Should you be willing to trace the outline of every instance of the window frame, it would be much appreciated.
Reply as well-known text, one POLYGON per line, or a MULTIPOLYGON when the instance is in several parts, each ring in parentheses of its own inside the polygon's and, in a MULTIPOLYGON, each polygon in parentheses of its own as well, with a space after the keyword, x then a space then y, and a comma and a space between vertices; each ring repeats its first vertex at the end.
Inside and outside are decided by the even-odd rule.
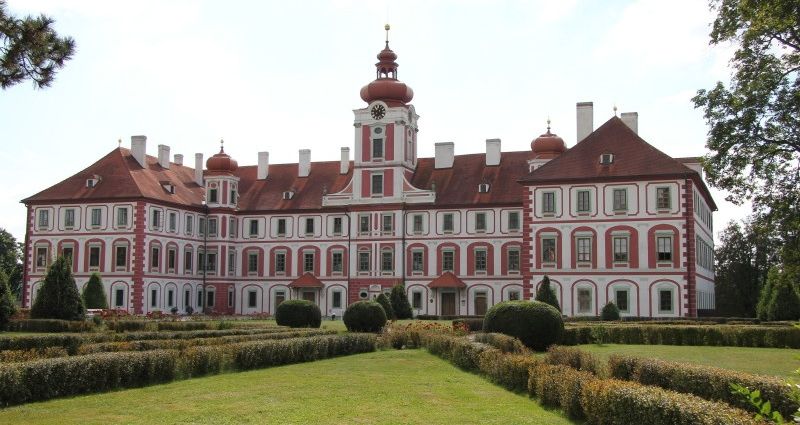
POLYGON ((315 221, 313 217, 306 217, 304 223, 305 228, 305 232, 304 232, 306 236, 313 236, 315 233, 315 221))
POLYGON ((519 274, 521 271, 521 251, 519 247, 512 247, 507 250, 507 270, 509 274, 519 274), (515 254, 516 258, 513 258, 515 254))
POLYGON ((383 234, 390 234, 394 232, 394 215, 390 213, 388 214, 381 214, 381 230, 383 234), (386 227, 388 223, 388 228, 386 227))
POLYGON ((541 260, 542 264, 556 264, 558 260, 558 247, 557 238, 553 236, 546 236, 541 238, 541 260), (552 256, 547 255, 550 253, 552 256))
POLYGON ((475 212, 475 232, 479 233, 483 233, 487 232, 487 213, 484 211, 475 212))
POLYGON ((656 240, 656 259, 658 263, 672 263, 674 258, 673 245, 673 235, 657 235, 655 236, 656 240), (666 250, 662 250, 662 248, 666 248, 666 250), (666 242, 662 245, 662 242, 666 242))
POLYGON ((98 244, 90 244, 88 251, 88 265, 89 271, 99 271, 101 267, 102 263, 102 247, 98 244), (96 251, 96 256, 92 254, 96 251))
POLYGON ((662 186, 660 187, 656 187, 656 209, 659 211, 667 211, 671 210, 672 206, 671 207, 672 202, 671 189, 669 186, 662 186), (664 199, 662 196, 662 192, 663 194, 665 190, 666 196, 664 199), (665 205, 661 203, 665 201, 665 205))
POLYGON ((592 304, 594 300, 593 292, 591 288, 587 287, 578 287, 576 293, 577 314, 591 314, 593 311, 592 304), (582 309, 581 300, 581 293, 588 293, 587 309, 582 309))
POLYGON ((117 227, 127 227, 129 224, 129 212, 127 207, 118 207, 117 212, 116 223, 117 227))
POLYGON ((247 259, 247 275, 258 275, 258 267, 259 261, 258 256, 258 252, 253 251, 249 251, 247 259))
POLYGON ((542 215, 555 215, 556 211, 556 193, 553 191, 543 191, 542 194, 542 215))
POLYGON ((102 209, 98 207, 95 207, 90 209, 90 213, 91 219, 90 224, 92 228, 98 228, 102 226, 102 209))
POLYGON ((259 224, 258 219, 254 219, 250 218, 248 224, 248 236, 251 237, 258 237, 259 233, 259 224))
MULTIPOLYGON (((285 237, 287 234, 287 219, 285 218, 277 218, 276 235, 281 237, 285 237)), ((252 231, 252 227, 251 225, 250 231, 252 231)), ((250 236, 254 236, 251 233, 250 236)))
POLYGON ((521 218, 520 220, 521 215, 519 211, 508 211, 508 228, 509 232, 517 232, 521 231, 521 218))
POLYGON ((303 254, 303 273, 315 273, 315 251, 303 251, 302 256, 303 254))
POLYGON ((411 251, 411 255, 412 265, 411 270, 412 274, 424 274, 424 251, 421 249, 414 249, 411 251))
POLYGON ((73 208, 66 208, 65 210, 64 221, 64 225, 66 229, 73 229, 75 226, 75 209, 73 208))
POLYGON ((50 219, 49 216, 49 209, 43 208, 39 210, 37 224, 37 229, 42 230, 49 228, 50 219))
POLYGON ((372 172, 370 176, 370 196, 384 196, 384 177, 383 172, 372 172))
POLYGON ((613 188, 612 193, 612 209, 615 213, 626 212, 629 210, 628 205, 628 199, 627 192, 628 192, 627 188, 613 188))
POLYGON ((412 217, 412 232, 415 234, 420 234, 424 233, 424 224, 423 215, 421 214, 413 214, 412 217))
POLYGON ((616 235, 618 236, 612 236, 612 258, 614 263, 617 264, 622 263, 627 264, 630 260, 630 236, 616 235), (624 251, 620 248, 624 247, 624 251), (622 256, 624 253, 624 259, 622 256))
POLYGON ((576 245, 576 263, 580 263, 587 264, 591 263, 592 259, 592 238, 589 236, 577 236, 575 241, 576 245))
POLYGON ((273 267, 274 273, 277 275, 285 275, 287 271, 287 257, 288 253, 282 250, 280 251, 276 251, 274 254, 275 261, 273 267))
POLYGON ((371 252, 367 250, 359 250, 358 253, 358 260, 357 264, 359 273, 367 273, 371 271, 371 252))
POLYGON ((455 250, 451 249, 444 249, 440 252, 442 252, 442 261, 441 268, 442 266, 442 272, 450 271, 449 272, 455 273, 455 250), (449 262, 450 267, 447 266, 449 262))
POLYGON ((331 274, 343 274, 344 254, 345 253, 341 250, 334 250, 331 254, 331 274), (337 259, 338 256, 338 261, 337 259))
POLYGON ((394 265, 394 251, 389 248, 385 248, 381 250, 381 273, 393 273, 395 268, 394 265))
POLYGON ((474 270, 476 274, 488 274, 488 263, 489 265, 488 250, 484 247, 479 247, 474 249, 474 270))
POLYGON ((675 305, 674 298, 675 290, 672 288, 668 288, 662 287, 657 289, 658 299, 658 314, 675 314, 675 305), (665 293, 669 293, 669 301, 670 307, 668 310, 663 308, 663 304, 664 300, 663 295, 665 293))
POLYGON ((614 289, 614 303, 617 307, 621 313, 630 313, 630 292, 631 292, 629 288, 622 288, 618 287, 614 289), (619 302, 620 298, 619 295, 623 293, 625 294, 625 308, 622 307, 619 302))
POLYGON ((334 236, 338 236, 342 235, 343 231, 343 221, 342 217, 333 217, 333 230, 332 232, 334 236))
POLYGON ((591 191, 587 189, 576 190, 576 213, 591 213, 591 191))
POLYGON ((442 225, 443 233, 449 234, 454 233, 454 213, 450 212, 446 213, 443 213, 443 223, 442 225))

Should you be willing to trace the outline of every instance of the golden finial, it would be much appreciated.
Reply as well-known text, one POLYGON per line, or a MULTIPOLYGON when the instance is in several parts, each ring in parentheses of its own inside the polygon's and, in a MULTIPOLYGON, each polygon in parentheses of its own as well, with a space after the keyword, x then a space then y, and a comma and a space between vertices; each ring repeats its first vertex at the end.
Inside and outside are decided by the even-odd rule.
POLYGON ((386 23, 388 24, 385 24, 384 28, 386 32, 386 45, 388 49, 389 36, 390 24, 386 23))

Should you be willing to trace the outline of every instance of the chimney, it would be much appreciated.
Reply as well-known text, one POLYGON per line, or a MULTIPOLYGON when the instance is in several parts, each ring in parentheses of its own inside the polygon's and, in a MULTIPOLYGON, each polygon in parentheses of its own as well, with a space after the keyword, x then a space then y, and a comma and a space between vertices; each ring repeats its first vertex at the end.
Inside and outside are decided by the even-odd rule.
POLYGON ((158 160, 159 164, 162 168, 169 169, 170 165, 170 147, 166 145, 160 144, 158 147, 158 160))
POLYGON ((175 153, 173 162, 177 165, 183 165, 183 160, 184 158, 182 154, 176 154, 175 153))
POLYGON ((198 185, 202 186, 204 185, 203 176, 203 153, 195 153, 195 170, 194 168, 195 175, 195 181, 198 185))
POLYGON ((577 102, 576 107, 577 124, 576 143, 581 141, 594 131, 593 126, 593 102, 577 102))
POLYGON ((623 112, 621 115, 621 120, 630 128, 636 133, 638 134, 638 112, 623 112))
POLYGON ((501 139, 486 139, 486 156, 485 158, 486 166, 496 166, 500 164, 501 156, 501 139))
POLYGON ((144 168, 146 167, 146 136, 142 135, 138 136, 131 136, 131 151, 133 156, 140 165, 144 168))
POLYGON ((269 152, 258 152, 257 179, 262 180, 267 178, 269 169, 269 152))
POLYGON ((349 147, 342 147, 341 150, 340 174, 347 174, 349 170, 349 154, 350 150, 349 147))
POLYGON ((310 173, 310 161, 311 149, 300 149, 299 152, 298 175, 300 177, 308 177, 310 173))
POLYGON ((451 168, 453 166, 454 158, 454 142, 441 142, 439 143, 435 143, 435 169, 447 168, 451 168))

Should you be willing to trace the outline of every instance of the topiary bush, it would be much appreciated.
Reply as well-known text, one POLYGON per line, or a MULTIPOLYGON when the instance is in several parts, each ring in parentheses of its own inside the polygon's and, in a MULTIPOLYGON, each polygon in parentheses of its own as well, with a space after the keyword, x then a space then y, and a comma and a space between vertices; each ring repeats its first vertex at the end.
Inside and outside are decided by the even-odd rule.
POLYGON ((536 301, 540 301, 548 304, 556 308, 560 313, 560 306, 556 295, 550 284, 549 276, 545 275, 539 288, 537 291, 535 298, 536 301))
POLYGON ((98 273, 92 273, 82 295, 84 306, 88 309, 107 309, 108 307, 104 289, 102 281, 98 273))
POLYGON ((343 317, 345 325, 350 332, 379 332, 385 325, 387 321, 386 313, 383 308, 378 302, 372 301, 360 301, 350 305, 346 310, 343 317))
POLYGON ((609 321, 613 321, 620 320, 620 312, 617 306, 612 302, 608 302, 603 308, 601 312, 601 316, 602 320, 609 321))
POLYGON ((288 300, 280 304, 276 310, 275 318, 278 325, 296 328, 310 327, 319 328, 321 324, 321 312, 318 306, 311 301, 303 300, 288 300))
POLYGON ((404 285, 398 284, 393 287, 389 297, 396 320, 397 319, 411 319, 413 315, 412 309, 407 297, 404 285))
POLYGON ((554 307, 541 301, 507 301, 494 305, 487 313, 484 319, 484 332, 498 332, 518 338, 527 346, 537 351, 543 351, 549 346, 559 341, 564 330, 564 324, 560 312, 554 307))
POLYGON ((35 301, 31 309, 31 318, 74 320, 83 320, 85 316, 85 309, 69 264, 64 257, 58 257, 48 269, 44 282, 39 290, 35 301))
POLYGON ((383 308, 386 314, 387 320, 393 320, 397 318, 394 312, 393 308, 389 299, 386 295, 382 293, 378 296, 376 300, 383 308))
POLYGON ((800 298, 797 291, 796 284, 792 282, 791 273, 783 272, 778 281, 773 285, 771 294, 766 309, 767 319, 771 321, 780 321, 784 320, 793 321, 800 318, 800 298))

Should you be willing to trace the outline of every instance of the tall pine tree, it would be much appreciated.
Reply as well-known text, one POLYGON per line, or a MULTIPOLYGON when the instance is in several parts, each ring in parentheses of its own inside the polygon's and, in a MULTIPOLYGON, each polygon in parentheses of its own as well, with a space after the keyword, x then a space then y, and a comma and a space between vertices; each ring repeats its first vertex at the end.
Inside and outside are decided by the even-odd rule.
POLYGON ((84 305, 87 309, 107 309, 108 307, 103 284, 99 274, 93 272, 82 294, 84 305))
POLYGON ((385 294, 381 293, 376 300, 384 309, 386 316, 388 320, 393 320, 397 318, 394 312, 393 308, 389 299, 385 294))
POLYGON ((545 275, 539 288, 536 294, 535 300, 539 301, 544 302, 553 306, 560 311, 561 311, 559 303, 556 295, 554 291, 551 286, 549 277, 545 275))
POLYGON ((85 316, 85 309, 68 261, 59 256, 49 268, 44 282, 38 292, 30 313, 32 318, 44 318, 68 320, 83 320, 85 316))
POLYGON ((9 322, 11 316, 16 312, 16 306, 12 294, 8 285, 8 278, 5 272, 0 268, 0 330, 5 329, 9 322))
POLYGON ((393 287, 390 296, 390 301, 394 314, 397 319, 409 319, 413 317, 412 309, 405 291, 404 285, 398 284, 393 287))

